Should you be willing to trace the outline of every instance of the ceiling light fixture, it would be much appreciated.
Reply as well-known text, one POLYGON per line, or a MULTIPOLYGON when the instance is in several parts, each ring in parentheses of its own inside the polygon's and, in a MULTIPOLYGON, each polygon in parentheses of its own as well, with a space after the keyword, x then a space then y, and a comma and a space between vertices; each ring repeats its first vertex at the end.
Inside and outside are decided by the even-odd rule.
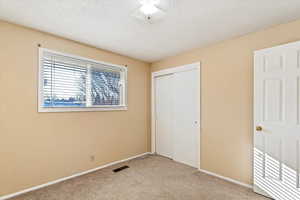
POLYGON ((159 5, 160 1, 161 0, 140 0, 141 5, 140 10, 143 13, 148 16, 151 15, 152 15, 159 11, 159 8, 156 6, 159 5))
POLYGON ((132 16, 140 20, 151 24, 155 22, 157 22, 163 18, 166 14, 165 9, 166 11, 166 3, 170 1, 171 0, 138 0, 139 6, 133 11, 132 16))

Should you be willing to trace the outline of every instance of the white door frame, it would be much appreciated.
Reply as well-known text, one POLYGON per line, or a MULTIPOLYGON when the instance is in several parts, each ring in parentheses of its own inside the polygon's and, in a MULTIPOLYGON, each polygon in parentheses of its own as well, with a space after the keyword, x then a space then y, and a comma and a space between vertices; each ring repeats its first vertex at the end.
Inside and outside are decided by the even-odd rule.
POLYGON ((151 153, 156 153, 156 130, 155 103, 155 88, 156 90, 155 83, 155 77, 171 74, 178 72, 188 71, 193 70, 198 70, 197 83, 198 81, 199 88, 197 96, 198 98, 198 103, 197 107, 199 108, 198 111, 198 118, 197 120, 199 124, 198 127, 197 141, 198 151, 197 159, 198 161, 198 169, 200 169, 200 144, 201 124, 201 117, 200 119, 201 113, 201 96, 200 98, 201 93, 200 89, 201 89, 200 81, 201 75, 201 66, 200 62, 196 62, 196 63, 189 64, 171 68, 154 72, 152 72, 151 83, 151 153))

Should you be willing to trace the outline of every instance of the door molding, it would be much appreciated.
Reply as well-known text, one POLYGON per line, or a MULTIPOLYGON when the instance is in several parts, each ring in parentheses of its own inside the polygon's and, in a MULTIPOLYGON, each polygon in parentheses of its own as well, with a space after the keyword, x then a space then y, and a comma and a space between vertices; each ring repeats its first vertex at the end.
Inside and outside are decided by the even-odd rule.
POLYGON ((177 72, 181 72, 193 70, 198 70, 197 82, 199 86, 199 90, 197 95, 198 101, 197 100, 198 104, 197 107, 199 108, 198 111, 198 122, 199 122, 197 138, 198 153, 197 157, 198 161, 198 169, 200 169, 200 145, 201 125, 201 80, 200 82, 201 74, 201 65, 200 61, 195 63, 189 64, 170 68, 154 72, 152 72, 151 77, 151 153, 156 153, 156 114, 155 109, 156 111, 155 100, 155 88, 156 90, 155 83, 155 79, 156 77, 168 75, 173 74, 177 72))

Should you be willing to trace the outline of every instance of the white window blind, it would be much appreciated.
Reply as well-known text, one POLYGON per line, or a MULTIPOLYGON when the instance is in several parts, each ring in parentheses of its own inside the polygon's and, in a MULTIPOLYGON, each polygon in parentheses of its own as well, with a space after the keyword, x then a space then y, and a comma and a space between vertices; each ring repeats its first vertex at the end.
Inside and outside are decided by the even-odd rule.
POLYGON ((39 110, 43 112, 60 111, 74 111, 97 110, 111 110, 126 109, 126 83, 127 71, 126 67, 113 65, 79 57, 60 53, 45 49, 40 49, 40 69, 39 110))

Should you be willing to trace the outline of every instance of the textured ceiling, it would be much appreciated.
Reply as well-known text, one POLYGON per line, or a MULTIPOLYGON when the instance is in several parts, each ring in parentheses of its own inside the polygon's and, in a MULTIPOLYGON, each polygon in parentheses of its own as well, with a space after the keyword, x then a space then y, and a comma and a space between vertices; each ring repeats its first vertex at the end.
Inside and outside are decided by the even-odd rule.
POLYGON ((0 0, 0 19, 40 30, 121 54, 142 60, 150 62, 156 61, 166 57, 171 56, 190 49, 203 46, 229 38, 242 35, 251 32, 273 25, 288 22, 300 18, 300 0, 173 0, 169 6, 167 0, 161 0, 163 8, 167 9, 167 14, 164 19, 152 24, 148 24, 138 20, 131 16, 133 12, 138 6, 138 0, 0 0))

